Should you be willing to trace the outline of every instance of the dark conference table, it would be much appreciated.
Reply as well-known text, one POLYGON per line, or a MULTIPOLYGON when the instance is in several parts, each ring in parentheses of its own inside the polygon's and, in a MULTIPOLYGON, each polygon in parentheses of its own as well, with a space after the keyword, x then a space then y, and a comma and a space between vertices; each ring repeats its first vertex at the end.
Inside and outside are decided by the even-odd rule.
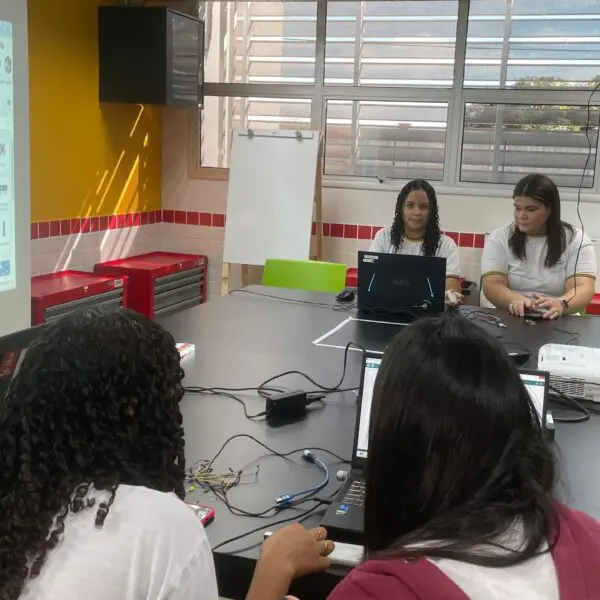
MULTIPOLYGON (((334 309, 335 300, 331 295, 254 286, 163 319, 160 323, 172 333, 177 341, 195 343, 195 352, 183 359, 186 386, 238 388, 255 387, 272 376, 288 370, 301 370, 323 385, 335 386, 342 373, 343 349, 315 346, 312 342, 355 313, 334 309), (255 294, 269 294, 294 301, 274 299, 255 294)), ((264 421, 245 419, 242 404, 223 396, 186 394, 182 403, 188 466, 199 459, 211 459, 228 438, 236 434, 250 434, 279 453, 318 446, 350 460, 356 412, 354 391, 329 395, 322 407, 317 406, 301 421, 278 427, 269 426, 264 421)), ((252 513, 259 513, 272 506, 277 496, 311 487, 322 481, 322 472, 303 460, 299 451, 288 460, 272 455, 250 439, 238 438, 227 445, 215 463, 215 471, 222 472, 230 468, 252 474, 259 465, 258 475, 245 477, 242 483, 229 491, 228 500, 234 506, 252 513)), ((233 599, 245 597, 264 532, 281 526, 269 526, 275 521, 289 516, 291 523, 312 507, 316 511, 304 522, 308 526, 317 526, 326 508, 310 502, 268 518, 235 516, 211 494, 196 491, 189 493, 189 499, 213 506, 217 517, 206 529, 212 546, 254 529, 259 531, 224 546, 214 553, 220 594, 233 599)), ((588 421, 576 424, 557 423, 555 439, 560 463, 560 479, 555 493, 563 502, 600 519, 600 416, 592 415, 588 421)), ((600 347, 600 317, 567 317, 557 322, 528 325, 519 319, 502 314, 506 329, 483 325, 486 330, 506 343, 509 350, 524 348, 533 353, 529 368, 535 368, 537 352, 546 343, 576 343, 582 346, 600 347)), ((324 598, 344 573, 333 568, 327 573, 305 577, 295 583, 291 593, 310 600, 324 598)), ((349 469, 321 450, 314 453, 329 466, 332 481, 317 495, 324 499, 337 490, 336 471, 349 469)), ((361 352, 350 351, 344 388, 356 387, 359 382, 361 352)), ((313 386, 296 375, 275 382, 283 388, 313 390, 313 386)), ((251 393, 243 397, 251 414, 264 410, 264 400, 251 393)), ((390 338, 397 329, 390 326, 390 338)))

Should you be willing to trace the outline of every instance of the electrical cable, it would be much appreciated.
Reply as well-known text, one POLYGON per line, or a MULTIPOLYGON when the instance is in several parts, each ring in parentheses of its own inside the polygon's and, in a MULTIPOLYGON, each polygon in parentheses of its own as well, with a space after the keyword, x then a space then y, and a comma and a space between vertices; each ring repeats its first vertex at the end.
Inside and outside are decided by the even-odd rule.
MULTIPOLYGON (((300 516, 294 515, 269 523, 270 527, 288 522, 294 520, 299 523, 301 523, 311 517, 318 508, 329 503, 320 499, 315 501, 317 501, 317 505, 299 515, 300 516)), ((264 531, 264 525, 238 535, 221 542, 213 547, 212 550, 214 552, 224 546, 244 538, 255 533, 262 532, 264 531)))
POLYGON ((553 394, 562 399, 562 403, 574 407, 580 414, 581 416, 570 418, 552 416, 555 422, 566 423, 577 423, 584 422, 590 419, 590 413, 580 402, 551 385, 549 387, 553 394))
POLYGON ((593 97, 600 88, 600 80, 594 87, 588 99, 586 107, 586 122, 585 131, 588 144, 588 151, 582 172, 581 178, 577 193, 577 201, 576 210, 581 229, 581 237, 579 246, 576 257, 573 274, 574 282, 574 288, 573 293, 567 302, 571 302, 576 297, 577 291, 577 268, 584 240, 585 228, 581 214, 580 206, 582 189, 584 185, 587 169, 593 154, 593 144, 590 136, 591 120, 591 109, 593 97))
POLYGON ((338 392, 355 391, 358 389, 357 387, 342 389, 342 385, 346 376, 348 357, 350 348, 354 346, 364 353, 363 355, 367 353, 364 347, 354 342, 350 342, 345 347, 343 360, 342 373, 338 383, 331 387, 320 384, 308 375, 298 370, 292 370, 281 373, 271 377, 266 380, 258 386, 258 390, 266 390, 269 383, 290 375, 297 375, 303 377, 318 389, 307 393, 310 393, 321 392, 327 394, 338 392))
POLYGON ((247 289, 237 289, 229 291, 229 295, 240 294, 245 294, 267 298, 294 304, 302 304, 330 309, 335 309, 337 305, 305 300, 295 299, 286 297, 263 293, 247 289))
POLYGON ((317 485, 301 491, 293 493, 288 493, 280 495, 275 501, 276 506, 281 507, 287 507, 298 498, 312 496, 328 484, 330 479, 328 467, 309 450, 304 450, 303 455, 304 459, 316 465, 324 474, 324 479, 317 485))
POLYGON ((344 458, 332 451, 318 447, 312 447, 298 448, 287 452, 281 453, 271 448, 250 434, 240 433, 232 436, 225 441, 212 459, 208 462, 208 466, 211 467, 227 446, 230 443, 236 439, 242 439, 240 438, 250 439, 268 451, 272 455, 289 460, 289 456, 305 450, 312 450, 328 454, 342 463, 350 464, 350 460, 344 458))
POLYGON ((185 393, 196 394, 201 394, 216 395, 231 398, 241 404, 244 412, 244 415, 247 419, 252 420, 266 415, 266 411, 262 411, 254 414, 249 414, 246 402, 241 398, 235 394, 231 393, 225 388, 207 388, 190 386, 185 388, 184 389, 185 393))

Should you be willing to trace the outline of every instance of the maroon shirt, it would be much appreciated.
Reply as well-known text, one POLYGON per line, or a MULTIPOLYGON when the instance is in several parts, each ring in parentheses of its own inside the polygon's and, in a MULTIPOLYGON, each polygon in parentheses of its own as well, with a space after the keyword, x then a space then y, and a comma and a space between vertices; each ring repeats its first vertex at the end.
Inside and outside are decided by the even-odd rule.
MULTIPOLYGON (((469 600, 465 593, 428 559, 409 562, 402 559, 368 561, 354 569, 329 595, 328 600, 469 600)), ((600 600, 600 524, 586 514, 557 505, 560 524, 559 538, 552 554, 556 569, 561 600, 600 600)))

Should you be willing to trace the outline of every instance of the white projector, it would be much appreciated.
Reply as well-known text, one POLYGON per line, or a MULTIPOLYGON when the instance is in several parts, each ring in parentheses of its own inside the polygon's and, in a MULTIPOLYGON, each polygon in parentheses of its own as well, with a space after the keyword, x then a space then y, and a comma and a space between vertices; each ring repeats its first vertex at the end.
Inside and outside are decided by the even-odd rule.
POLYGON ((550 386, 558 391, 576 399, 600 402, 600 349, 594 348, 555 344, 547 344, 540 348, 538 359, 538 369, 550 373, 550 386))

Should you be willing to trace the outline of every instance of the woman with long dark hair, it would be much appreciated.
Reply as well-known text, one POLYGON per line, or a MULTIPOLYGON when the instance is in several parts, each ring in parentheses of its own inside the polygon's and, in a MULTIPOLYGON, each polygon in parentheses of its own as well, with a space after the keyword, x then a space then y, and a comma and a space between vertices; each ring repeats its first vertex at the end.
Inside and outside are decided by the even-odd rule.
POLYGON ((561 204, 558 188, 551 179, 542 174, 533 174, 525 177, 516 184, 513 194, 514 210, 514 223, 491 232, 486 242, 482 258, 483 292, 488 300, 498 308, 508 309, 512 314, 523 317, 528 309, 535 309, 542 313, 544 318, 555 319, 569 312, 577 312, 588 305, 594 294, 597 264, 591 240, 582 231, 561 220, 561 204))
MULTIPOLYGON (((51 326, 31 345, 0 406, 0 600, 83 600, 219 600, 212 554, 204 528, 184 502, 184 440, 179 403, 183 395, 181 361, 172 336, 154 322, 131 311, 104 313, 93 310, 72 315, 51 326)), ((248 600, 278 600, 284 595, 273 579, 272 572, 282 572, 293 576, 329 566, 326 556, 333 548, 322 528, 308 531, 298 525, 278 532, 265 547, 248 600)))
POLYGON ((398 195, 393 223, 391 227, 381 229, 376 235, 369 250, 373 252, 442 257, 446 259, 446 289, 453 293, 447 295, 450 305, 462 301, 460 281, 460 265, 457 246, 451 238, 442 234, 440 228, 437 195, 432 185, 424 179, 416 179, 406 184, 398 195))
POLYGON ((364 540, 367 561, 354 570, 333 592, 328 600, 559 600, 589 600, 597 598, 600 587, 600 525, 591 518, 554 502, 551 494, 555 478, 555 459, 543 435, 538 415, 514 365, 499 343, 475 324, 458 315, 448 313, 440 317, 424 319, 406 328, 387 348, 376 382, 372 404, 366 476, 364 540))

